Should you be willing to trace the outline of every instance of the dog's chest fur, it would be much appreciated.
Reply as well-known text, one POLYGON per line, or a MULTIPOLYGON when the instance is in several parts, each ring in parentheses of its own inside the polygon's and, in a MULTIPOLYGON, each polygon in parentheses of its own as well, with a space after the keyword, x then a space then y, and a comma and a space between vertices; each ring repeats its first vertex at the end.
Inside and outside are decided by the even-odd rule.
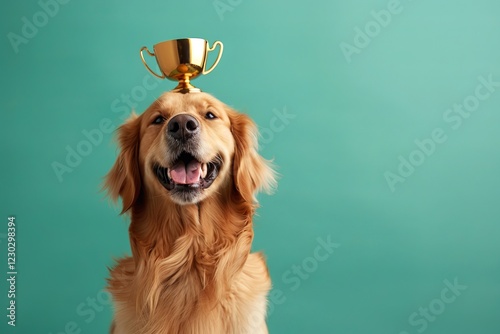
POLYGON ((130 288, 137 281, 147 285, 147 281, 135 276, 133 272, 134 265, 132 258, 123 258, 111 272, 110 289, 115 300, 115 325, 114 334, 160 333, 198 334, 202 333, 213 334, 221 333, 248 334, 254 334, 267 333, 265 322, 266 296, 270 288, 270 283, 265 265, 260 254, 249 254, 245 265, 228 290, 220 300, 213 302, 206 302, 207 295, 201 288, 201 284, 194 273, 191 277, 185 277, 175 285, 162 287, 156 311, 152 313, 140 315, 140 307, 136 301, 144 301, 145 297, 137 295, 137 290, 130 288))
MULTIPOLYGON (((145 222, 139 222, 133 218, 131 228, 131 242, 133 254, 140 256, 122 258, 111 271, 108 290, 112 293, 115 304, 115 321, 112 334, 224 334, 254 334, 267 333, 265 322, 266 304, 266 297, 270 287, 270 280, 266 264, 260 253, 249 254, 252 237, 251 222, 240 222, 239 233, 232 239, 225 236, 223 245, 217 242, 220 238, 218 229, 223 227, 211 221, 207 225, 192 221, 171 241, 163 240, 161 229, 155 232, 158 236, 153 245, 143 245, 142 240, 150 240, 151 236, 141 236, 141 230, 150 231, 150 228, 143 229, 145 222)), ((187 221, 189 217, 189 212, 185 213, 175 219, 187 221)), ((228 233, 226 225, 224 233, 228 233)), ((172 235, 172 230, 167 235, 172 235)))

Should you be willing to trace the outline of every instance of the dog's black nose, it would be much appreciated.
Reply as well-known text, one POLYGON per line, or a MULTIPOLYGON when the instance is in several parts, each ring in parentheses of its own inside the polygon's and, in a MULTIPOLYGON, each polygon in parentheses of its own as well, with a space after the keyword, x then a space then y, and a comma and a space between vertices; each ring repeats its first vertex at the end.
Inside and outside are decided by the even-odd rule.
POLYGON ((168 134, 175 139, 184 141, 189 139, 193 137, 194 135, 198 134, 200 130, 198 121, 193 117, 187 114, 179 114, 171 119, 168 123, 168 134))

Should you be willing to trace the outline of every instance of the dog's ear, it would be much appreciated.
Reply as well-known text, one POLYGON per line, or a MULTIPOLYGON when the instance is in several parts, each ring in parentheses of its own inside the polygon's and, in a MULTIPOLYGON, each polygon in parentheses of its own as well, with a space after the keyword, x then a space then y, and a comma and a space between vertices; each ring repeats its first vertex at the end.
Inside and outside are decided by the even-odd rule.
POLYGON ((248 202, 256 202, 255 196, 256 192, 262 190, 270 194, 276 186, 276 174, 272 167, 270 162, 264 159, 258 152, 258 132, 255 123, 246 115, 230 109, 229 114, 231 122, 231 129, 235 142, 235 150, 233 162, 233 176, 236 189, 241 195, 244 200, 248 202))
POLYGON ((123 204, 122 214, 128 211, 138 198, 141 190, 141 182, 138 158, 139 146, 140 140, 139 136, 140 126, 140 119, 134 112, 129 119, 123 125, 118 128, 118 141, 120 148, 120 152, 115 163, 105 178, 104 186, 112 200, 117 201, 120 196, 123 204))

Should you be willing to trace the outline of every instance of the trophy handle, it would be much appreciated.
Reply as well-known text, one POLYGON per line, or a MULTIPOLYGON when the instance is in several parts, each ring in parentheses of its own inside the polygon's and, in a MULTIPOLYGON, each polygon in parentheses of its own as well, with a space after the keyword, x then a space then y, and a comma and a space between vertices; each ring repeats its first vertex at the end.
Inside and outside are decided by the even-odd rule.
POLYGON ((223 46, 222 42, 218 41, 216 41, 211 47, 207 49, 207 54, 208 56, 208 52, 215 50, 216 46, 219 45, 220 47, 219 53, 213 65, 207 70, 205 69, 206 65, 206 63, 205 63, 202 74, 205 74, 203 75, 210 73, 217 65, 220 60, 221 57, 223 52, 223 46))
POLYGON ((150 73, 157 77, 161 79, 163 79, 165 78, 165 74, 161 73, 163 74, 161 76, 157 74, 149 67, 144 58, 143 53, 144 49, 149 55, 150 56, 155 56, 155 54, 150 52, 146 46, 145 46, 141 48, 140 53, 141 58, 144 65, 150 73))

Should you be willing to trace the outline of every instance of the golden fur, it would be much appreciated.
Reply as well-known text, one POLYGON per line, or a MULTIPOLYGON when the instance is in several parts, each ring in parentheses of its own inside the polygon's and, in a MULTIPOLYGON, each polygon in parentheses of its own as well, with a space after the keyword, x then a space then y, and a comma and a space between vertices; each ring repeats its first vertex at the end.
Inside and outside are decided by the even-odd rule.
POLYGON ((112 199, 122 198, 123 212, 131 215, 129 231, 132 256, 120 259, 110 271, 109 286, 115 305, 115 315, 111 330, 112 334, 160 334, 164 333, 187 334, 253 334, 268 333, 265 319, 267 294, 271 284, 264 258, 260 253, 249 253, 253 237, 252 216, 257 206, 254 194, 260 189, 269 190, 275 186, 274 173, 267 162, 257 152, 257 135, 255 126, 248 116, 236 112, 207 93, 165 93, 140 116, 133 115, 118 131, 120 152, 116 162, 106 178, 105 185, 112 199), (166 127, 169 120, 181 113, 194 117, 200 124, 200 138, 197 150, 204 161, 218 160, 222 162, 218 176, 209 187, 190 200, 175 197, 161 185, 151 166, 156 163, 165 166, 172 163, 172 149, 168 144, 166 127), (215 114, 216 119, 206 119, 207 110, 215 114), (159 116, 165 120, 161 125, 153 122, 159 116))

